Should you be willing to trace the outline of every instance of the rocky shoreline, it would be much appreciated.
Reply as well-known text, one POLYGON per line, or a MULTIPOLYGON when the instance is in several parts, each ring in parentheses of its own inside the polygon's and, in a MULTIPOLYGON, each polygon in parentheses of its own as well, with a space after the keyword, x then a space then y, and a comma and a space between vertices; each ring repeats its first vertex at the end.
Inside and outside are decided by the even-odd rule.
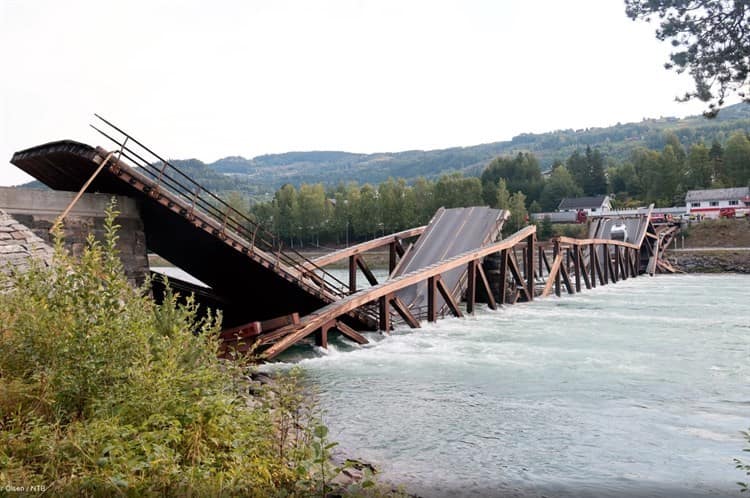
POLYGON ((667 261, 673 266, 686 273, 733 273, 750 274, 750 251, 737 249, 738 250, 726 249, 725 250, 703 251, 667 251, 666 256, 667 261))

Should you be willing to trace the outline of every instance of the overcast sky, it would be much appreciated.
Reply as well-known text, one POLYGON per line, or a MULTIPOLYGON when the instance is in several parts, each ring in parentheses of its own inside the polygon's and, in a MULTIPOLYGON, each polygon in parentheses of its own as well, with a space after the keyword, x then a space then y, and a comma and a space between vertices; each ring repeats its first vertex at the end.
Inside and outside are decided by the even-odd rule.
POLYGON ((67 137, 95 145, 106 145, 88 126, 97 111, 170 159, 195 157, 208 162, 229 155, 251 156, 296 150, 338 150, 366 152, 440 148, 506 140, 520 133, 611 125, 648 117, 697 115, 704 107, 699 103, 679 104, 673 98, 690 87, 688 78, 663 69, 669 47, 653 38, 653 26, 628 20, 621 0, 455 0, 334 0, 158 1, 0 0, 0 50, 2 103, 0 129, 0 185, 16 184, 29 179, 8 162, 14 151, 67 137))

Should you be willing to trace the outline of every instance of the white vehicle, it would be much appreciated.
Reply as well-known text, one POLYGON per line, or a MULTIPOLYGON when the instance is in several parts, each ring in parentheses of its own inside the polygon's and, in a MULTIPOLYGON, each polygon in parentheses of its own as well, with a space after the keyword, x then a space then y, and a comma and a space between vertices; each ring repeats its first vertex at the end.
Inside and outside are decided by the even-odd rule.
POLYGON ((627 227, 624 223, 618 223, 613 226, 610 231, 610 238, 613 240, 623 241, 627 241, 628 234, 627 227))

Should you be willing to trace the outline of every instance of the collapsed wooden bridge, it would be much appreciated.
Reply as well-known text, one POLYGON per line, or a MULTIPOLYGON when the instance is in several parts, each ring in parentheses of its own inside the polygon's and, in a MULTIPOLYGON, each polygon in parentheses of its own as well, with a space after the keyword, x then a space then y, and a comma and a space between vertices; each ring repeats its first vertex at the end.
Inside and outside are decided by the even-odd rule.
POLYGON ((612 217, 592 219, 588 239, 560 237, 541 243, 536 240, 536 227, 532 225, 497 241, 509 212, 483 208, 440 209, 427 226, 407 230, 350 247, 312 260, 284 246, 281 240, 210 192, 183 172, 113 124, 99 117, 105 130, 96 129, 116 146, 112 151, 67 140, 38 146, 14 154, 11 162, 53 189, 75 191, 87 190, 130 196, 139 202, 148 248, 207 284, 215 302, 222 302, 227 327, 221 334, 227 356, 243 355, 250 350, 266 361, 312 335, 320 346, 327 347, 329 331, 336 330, 360 345, 369 342, 360 332, 370 330, 388 331, 398 324, 418 329, 422 320, 433 321, 446 314, 462 316, 461 300, 465 301, 465 313, 473 313, 479 301, 493 308, 565 291, 571 294, 648 273, 674 270, 663 260, 663 252, 679 227, 652 223, 650 207, 640 214, 617 220, 620 237, 613 239, 612 217), (389 278, 379 283, 365 261, 364 253, 386 248, 389 254, 389 278), (348 261, 348 282, 342 282, 324 268, 339 261, 348 261), (357 273, 362 272, 371 287, 358 290, 357 273), (417 238, 407 247, 403 242, 417 238))

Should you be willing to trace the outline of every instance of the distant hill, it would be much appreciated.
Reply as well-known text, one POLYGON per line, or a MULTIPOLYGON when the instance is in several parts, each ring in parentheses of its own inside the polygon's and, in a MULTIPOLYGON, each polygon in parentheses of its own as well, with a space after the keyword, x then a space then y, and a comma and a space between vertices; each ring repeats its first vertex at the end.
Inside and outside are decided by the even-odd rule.
POLYGON ((434 178, 446 173, 461 172, 467 175, 478 175, 491 160, 500 155, 510 155, 528 151, 536 155, 545 170, 557 159, 564 160, 576 150, 590 146, 599 149, 608 159, 619 161, 627 158, 633 149, 640 147, 663 149, 665 132, 670 131, 676 134, 684 146, 702 141, 709 145, 715 138, 723 143, 732 133, 739 130, 750 132, 750 105, 738 104, 724 108, 716 119, 708 120, 701 116, 693 116, 682 119, 667 117, 643 120, 637 123, 618 124, 610 127, 560 130, 539 134, 523 133, 510 140, 479 145, 426 151, 416 150, 387 153, 363 154, 335 151, 292 152, 264 155, 249 159, 237 156, 230 156, 208 164, 195 159, 171 161, 206 187, 219 193, 234 190, 240 191, 258 200, 287 182, 298 186, 302 183, 322 183, 332 185, 342 181, 354 180, 360 183, 379 183, 390 177, 400 177, 410 181, 420 176, 434 178))
POLYGON ((701 116, 693 116, 682 119, 667 117, 655 119, 645 119, 638 123, 618 124, 610 127, 560 130, 538 134, 524 133, 506 141, 463 147, 424 151, 418 150, 389 153, 361 154, 333 151, 293 152, 260 156, 250 159, 234 156, 221 159, 206 166, 216 171, 236 176, 254 184, 274 190, 287 182, 292 184, 313 183, 335 184, 339 181, 354 180, 360 183, 379 183, 392 176, 412 180, 420 176, 431 178, 450 172, 461 172, 467 175, 478 175, 493 157, 526 151, 534 153, 541 163, 543 170, 549 168, 555 159, 565 160, 573 151, 589 146, 598 148, 608 157, 618 161, 627 158, 632 150, 641 146, 654 149, 663 149, 665 131, 673 131, 685 146, 701 141, 709 145, 715 139, 724 142, 732 132, 739 130, 750 131, 750 105, 738 104, 724 108, 716 119, 708 120, 701 116))

